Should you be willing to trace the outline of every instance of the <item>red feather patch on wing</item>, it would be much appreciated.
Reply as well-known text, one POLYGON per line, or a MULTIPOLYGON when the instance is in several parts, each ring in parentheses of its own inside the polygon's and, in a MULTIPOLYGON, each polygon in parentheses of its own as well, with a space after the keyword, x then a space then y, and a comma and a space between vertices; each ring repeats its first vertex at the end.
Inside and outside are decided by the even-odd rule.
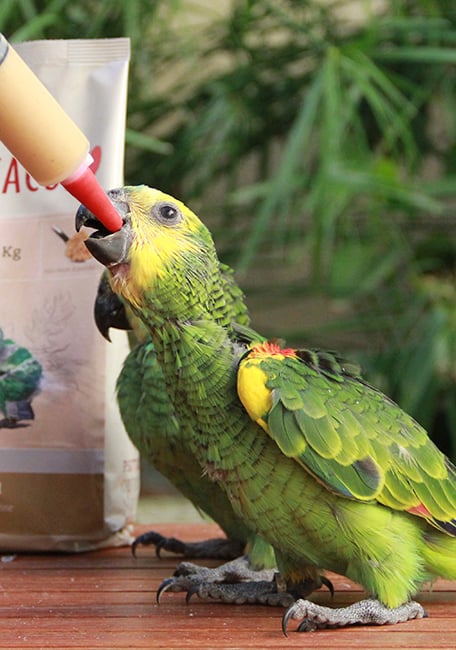
POLYGON ((408 509, 407 511, 411 514, 416 515, 427 518, 432 518, 432 516, 428 509, 422 504, 418 505, 408 509))
POLYGON ((452 536, 456 536, 456 519, 448 521, 443 521, 438 519, 431 514, 427 508, 422 503, 407 510, 408 513, 422 517, 427 519, 431 523, 438 528, 444 531, 448 534, 452 536))
POLYGON ((249 354, 249 358, 264 358, 272 356, 279 357, 297 357, 296 350, 292 348, 281 348, 280 345, 272 341, 267 341, 260 344, 253 345, 249 354))

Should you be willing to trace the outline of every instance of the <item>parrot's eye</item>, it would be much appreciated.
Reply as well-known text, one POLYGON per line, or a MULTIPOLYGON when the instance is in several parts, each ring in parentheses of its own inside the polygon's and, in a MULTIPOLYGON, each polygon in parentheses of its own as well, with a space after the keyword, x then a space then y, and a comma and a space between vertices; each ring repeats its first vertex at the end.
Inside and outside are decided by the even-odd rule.
POLYGON ((178 207, 171 203, 164 202, 156 204, 153 209, 154 216, 162 223, 168 225, 175 225, 182 220, 182 215, 178 207))

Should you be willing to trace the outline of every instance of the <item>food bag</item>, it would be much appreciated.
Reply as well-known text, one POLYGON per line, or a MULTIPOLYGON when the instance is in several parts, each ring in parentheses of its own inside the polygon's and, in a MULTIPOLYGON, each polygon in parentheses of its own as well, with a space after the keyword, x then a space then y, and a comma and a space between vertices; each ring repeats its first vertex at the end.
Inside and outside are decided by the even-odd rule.
MULTIPOLYGON (((134 518, 139 488, 139 466, 137 452, 123 429, 116 402, 115 383, 128 348, 125 333, 115 333, 111 344, 105 341, 96 328, 93 316, 94 302, 102 268, 87 255, 75 255, 62 239, 74 236, 74 217, 79 204, 59 185, 40 188, 0 142, 0 551, 51 550, 77 551, 130 541, 129 524, 134 518)), ((129 48, 129 39, 33 41, 13 46, 90 140, 93 160, 92 167, 105 190, 122 185, 129 48)))

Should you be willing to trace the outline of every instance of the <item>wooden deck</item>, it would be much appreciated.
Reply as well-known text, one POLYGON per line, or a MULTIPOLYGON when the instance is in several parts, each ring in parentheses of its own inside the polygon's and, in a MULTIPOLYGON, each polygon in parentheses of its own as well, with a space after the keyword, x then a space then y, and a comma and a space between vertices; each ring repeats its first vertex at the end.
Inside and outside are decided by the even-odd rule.
MULTIPOLYGON (((132 558, 129 548, 124 547, 76 555, 18 555, 14 559, 4 558, 0 565, 0 648, 82 648, 86 649, 145 648, 185 649, 194 648, 240 649, 245 648, 311 648, 327 650, 417 648, 454 650, 456 646, 456 583, 439 581, 432 591, 420 594, 420 600, 428 610, 429 618, 394 626, 324 630, 309 634, 295 633, 295 623, 290 623, 288 639, 281 632, 282 610, 265 606, 236 606, 204 603, 196 598, 187 606, 183 594, 164 594, 160 606, 155 603, 155 592, 161 581, 173 572, 177 559, 168 555, 157 560, 152 549, 138 549, 139 559, 132 558)), ((200 539, 218 534, 217 526, 207 524, 160 525, 152 529, 188 540, 200 539)), ((350 603, 362 597, 361 589, 343 577, 332 576, 336 592, 333 603, 338 606, 350 603)), ((323 592, 315 597, 318 602, 330 604, 329 593, 323 592)), ((142 526, 137 532, 152 528, 142 526)))

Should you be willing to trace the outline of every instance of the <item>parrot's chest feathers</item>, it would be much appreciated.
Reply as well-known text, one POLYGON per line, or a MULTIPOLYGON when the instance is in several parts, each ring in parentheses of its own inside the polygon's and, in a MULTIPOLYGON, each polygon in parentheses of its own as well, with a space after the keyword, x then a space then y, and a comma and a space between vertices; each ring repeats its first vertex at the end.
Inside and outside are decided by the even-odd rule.
POLYGON ((211 321, 202 321, 197 323, 164 321, 159 327, 155 327, 152 333, 158 360, 162 368, 167 388, 176 409, 184 418, 191 419, 198 427, 200 436, 208 439, 212 427, 218 422, 222 422, 228 409, 236 402, 240 407, 236 391, 236 379, 237 359, 233 345, 224 328, 211 321))

